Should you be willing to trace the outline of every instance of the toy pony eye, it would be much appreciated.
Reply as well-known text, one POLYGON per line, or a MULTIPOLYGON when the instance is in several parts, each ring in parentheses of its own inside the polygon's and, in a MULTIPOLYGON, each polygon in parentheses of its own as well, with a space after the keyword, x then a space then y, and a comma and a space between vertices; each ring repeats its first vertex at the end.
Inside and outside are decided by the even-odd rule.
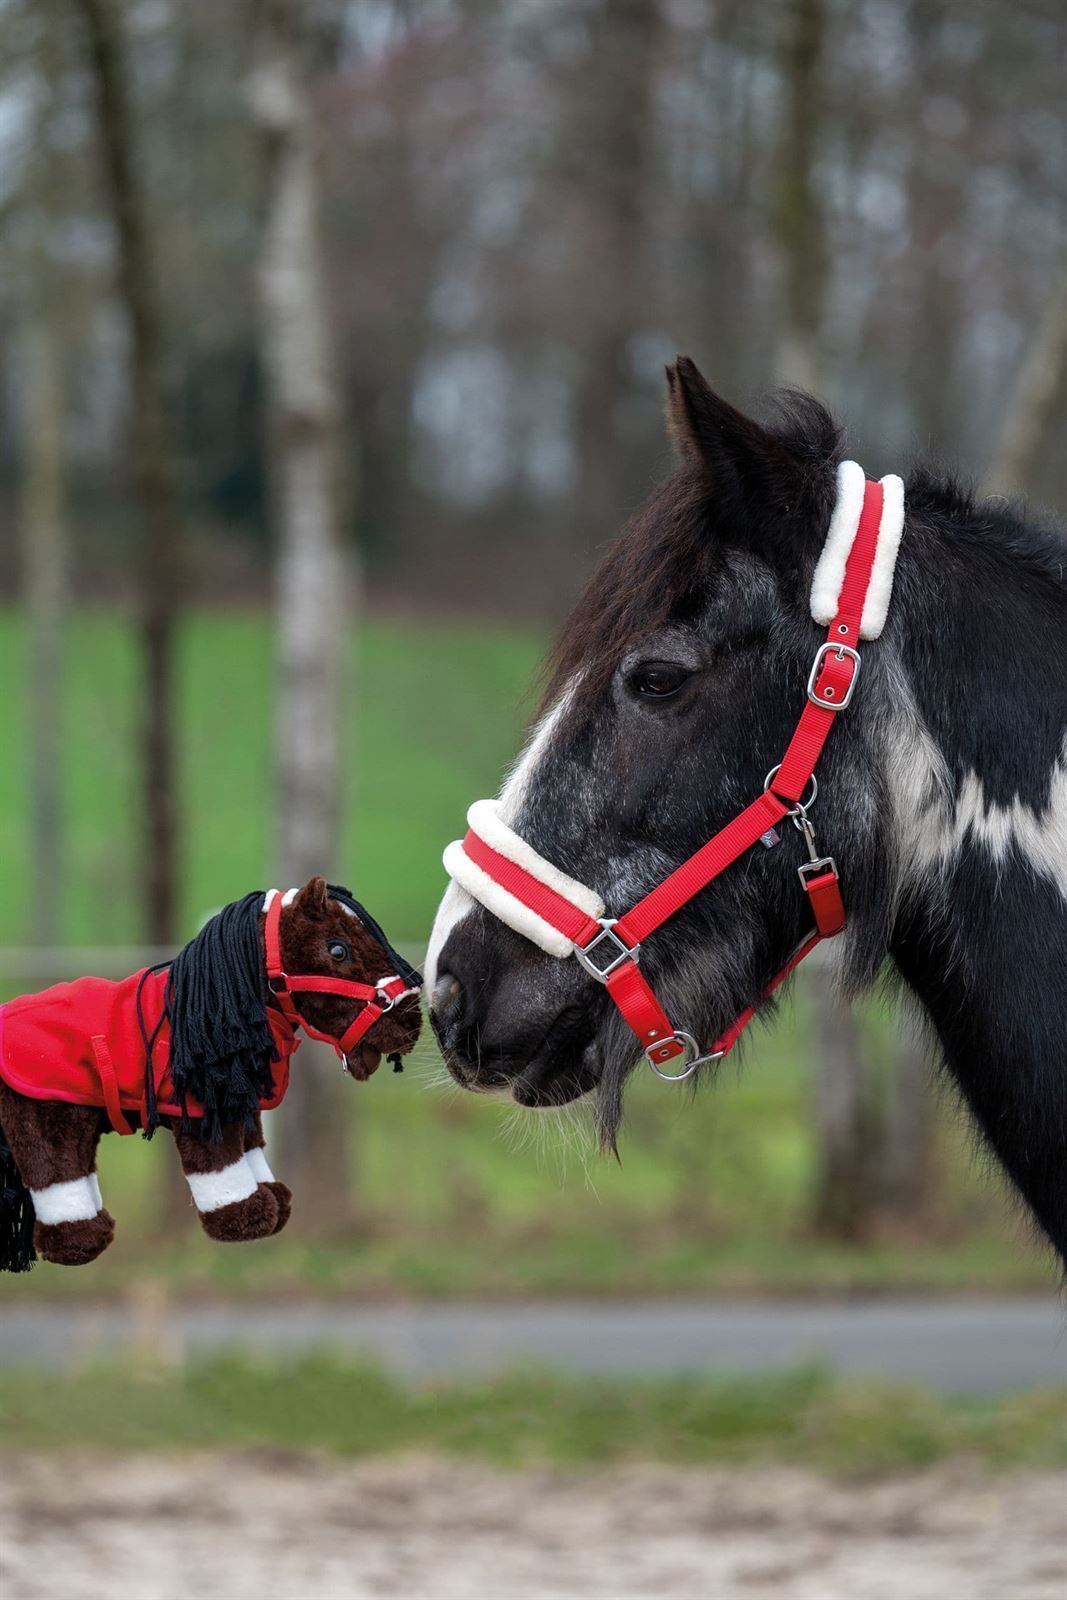
POLYGON ((689 669, 676 663, 653 661, 636 666, 628 675, 627 684, 631 692, 644 699, 661 700, 675 695, 692 675, 689 669))
POLYGON ((338 962, 347 962, 351 960, 351 952, 349 946, 341 940, 331 940, 328 945, 328 953, 331 959, 338 962))

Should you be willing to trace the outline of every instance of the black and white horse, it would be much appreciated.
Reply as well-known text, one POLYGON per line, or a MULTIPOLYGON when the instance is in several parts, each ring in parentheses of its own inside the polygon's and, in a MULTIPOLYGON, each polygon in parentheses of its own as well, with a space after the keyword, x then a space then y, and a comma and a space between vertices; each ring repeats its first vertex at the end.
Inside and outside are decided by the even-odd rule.
MULTIPOLYGON (((1067 1260, 1067 543, 1063 531, 1002 502, 979 502, 947 478, 917 468, 906 482, 906 516, 890 611, 880 640, 865 648, 856 702, 838 719, 818 768, 819 796, 812 817, 841 874, 850 925, 838 943, 847 988, 860 992, 890 962, 932 1019, 946 1060, 985 1136, 1059 1251, 1067 1260)), ((771 425, 754 423, 716 396, 687 359, 669 369, 669 418, 681 462, 606 558, 570 617, 555 652, 541 723, 501 793, 499 815, 513 834, 578 885, 593 885, 613 916, 634 904, 754 797, 791 737, 820 633, 808 605, 834 502, 841 435, 821 405, 789 396, 771 425)), ((640 1053, 608 996, 575 961, 555 959, 452 883, 439 910, 426 969, 433 1023, 453 1076, 470 1089, 507 1089, 522 1106, 554 1106, 594 1090, 601 1138, 614 1140, 625 1077, 640 1053)), ((812 916, 793 869, 804 859, 801 834, 787 827, 777 848, 751 849, 645 941, 639 961, 670 1014, 705 1046, 760 994, 806 932, 812 916)))

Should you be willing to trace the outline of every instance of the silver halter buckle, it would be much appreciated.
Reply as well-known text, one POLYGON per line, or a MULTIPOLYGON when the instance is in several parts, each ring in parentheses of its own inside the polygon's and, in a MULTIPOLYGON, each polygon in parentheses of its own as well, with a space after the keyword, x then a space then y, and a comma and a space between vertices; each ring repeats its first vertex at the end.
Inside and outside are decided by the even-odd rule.
POLYGON ((611 918, 597 919, 601 930, 585 947, 574 946, 574 954, 581 965, 589 975, 602 984, 606 983, 608 976, 629 959, 636 961, 641 944, 629 947, 613 931, 617 919, 611 918), (602 960, 593 959, 593 951, 597 951, 602 960), (606 948, 598 949, 606 943, 606 948))
MULTIPOLYGON (((682 1030, 674 1030, 673 1039, 684 1046, 686 1063, 678 1073, 665 1072, 651 1059, 651 1046, 645 1053, 648 1064, 654 1074, 664 1082, 680 1082, 690 1077, 700 1066, 721 1060, 726 1051, 714 1051, 702 1055, 698 1044, 693 1036, 682 1030)), ((662 1046, 664 1041, 660 1040, 657 1045, 662 1046)))

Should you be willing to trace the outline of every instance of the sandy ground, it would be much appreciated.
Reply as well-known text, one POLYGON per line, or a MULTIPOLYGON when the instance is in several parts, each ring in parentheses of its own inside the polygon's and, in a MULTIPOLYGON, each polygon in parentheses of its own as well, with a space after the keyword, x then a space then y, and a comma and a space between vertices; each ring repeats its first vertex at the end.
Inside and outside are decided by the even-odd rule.
POLYGON ((795 1470, 685 1471, 638 1467, 595 1474, 498 1473, 484 1467, 417 1460, 353 1464, 261 1453, 211 1457, 112 1459, 93 1455, 0 1459, 0 1593, 4 1600, 204 1600, 224 1595, 230 1600, 357 1600, 400 1595, 415 1600, 609 1600, 740 1597, 798 1600, 1063 1600, 1067 1592, 1067 1473, 990 1477, 966 1463, 873 1485, 840 1485, 795 1470))

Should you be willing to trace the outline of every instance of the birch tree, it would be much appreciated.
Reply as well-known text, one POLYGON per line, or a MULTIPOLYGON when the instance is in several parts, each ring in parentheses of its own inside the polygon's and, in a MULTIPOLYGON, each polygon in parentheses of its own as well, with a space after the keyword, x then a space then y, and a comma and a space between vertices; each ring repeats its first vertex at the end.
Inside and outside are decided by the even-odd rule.
POLYGON ((141 774, 144 839, 142 878, 145 888, 145 935, 155 945, 171 945, 176 939, 177 831, 173 712, 173 666, 181 529, 178 509, 176 452, 164 394, 163 324, 146 202, 136 158, 137 137, 131 100, 131 76, 121 12, 111 0, 75 0, 85 25, 96 104, 98 133, 116 239, 118 288, 130 328, 130 451, 135 493, 140 515, 139 558, 141 674, 141 774))
MULTIPOLYGON (((250 84, 251 102, 264 139, 266 178, 259 286, 273 500, 278 546, 276 581, 278 859, 282 885, 299 884, 316 873, 329 874, 336 858, 341 780, 340 699, 343 647, 352 635, 352 603, 341 546, 338 471, 338 395, 330 354, 330 332, 320 234, 319 181, 315 126, 304 61, 306 12, 298 0, 263 0, 257 15, 256 60, 250 84)), ((348 1205, 346 1125, 337 1111, 337 1085, 327 1080, 328 1054, 295 1076, 287 1102, 285 1128, 288 1168, 305 1226, 342 1222, 348 1205)))

